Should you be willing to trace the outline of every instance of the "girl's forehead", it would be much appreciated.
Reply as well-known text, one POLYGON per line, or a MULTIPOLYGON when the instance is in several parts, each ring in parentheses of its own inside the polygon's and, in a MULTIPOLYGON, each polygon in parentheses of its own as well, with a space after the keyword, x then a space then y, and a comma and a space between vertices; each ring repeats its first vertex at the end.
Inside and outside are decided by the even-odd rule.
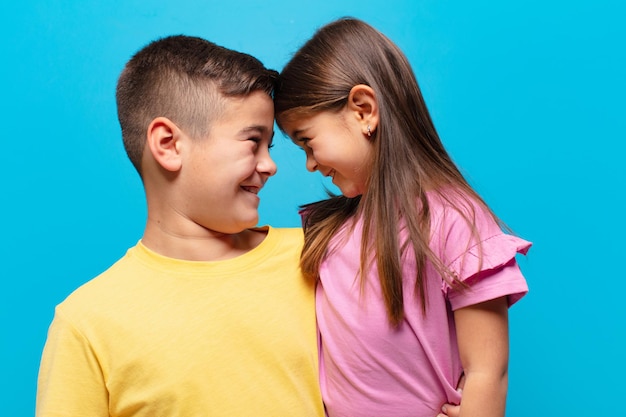
POLYGON ((282 130, 288 135, 292 137, 297 134, 301 131, 306 129, 311 124, 311 120, 312 116, 302 113, 291 113, 287 114, 280 115, 276 117, 277 122, 282 130))

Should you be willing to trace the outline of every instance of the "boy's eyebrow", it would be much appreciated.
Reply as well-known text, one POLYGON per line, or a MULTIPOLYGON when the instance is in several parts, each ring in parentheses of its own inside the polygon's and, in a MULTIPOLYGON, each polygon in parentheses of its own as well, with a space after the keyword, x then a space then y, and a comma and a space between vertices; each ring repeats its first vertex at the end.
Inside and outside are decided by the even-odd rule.
POLYGON ((242 133, 257 132, 261 134, 270 133, 272 133, 271 134, 273 138, 274 133, 273 129, 267 127, 262 125, 253 125, 244 128, 239 132, 242 133))

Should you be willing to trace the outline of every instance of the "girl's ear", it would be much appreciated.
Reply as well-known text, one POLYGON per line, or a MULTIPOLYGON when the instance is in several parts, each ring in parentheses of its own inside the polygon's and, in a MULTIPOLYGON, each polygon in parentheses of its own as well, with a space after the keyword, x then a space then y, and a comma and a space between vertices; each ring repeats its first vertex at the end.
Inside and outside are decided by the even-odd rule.
POLYGON ((156 117, 150 124, 147 130, 147 144, 154 160, 163 168, 168 171, 174 172, 180 170, 182 164, 182 160, 180 152, 180 141, 182 132, 172 121, 164 117, 156 117))
POLYGON ((365 135, 369 137, 374 133, 377 128, 379 121, 379 112, 377 99, 375 91, 369 86, 362 84, 358 84, 352 88, 349 94, 347 106, 353 113, 357 119, 362 125, 362 130, 365 135))

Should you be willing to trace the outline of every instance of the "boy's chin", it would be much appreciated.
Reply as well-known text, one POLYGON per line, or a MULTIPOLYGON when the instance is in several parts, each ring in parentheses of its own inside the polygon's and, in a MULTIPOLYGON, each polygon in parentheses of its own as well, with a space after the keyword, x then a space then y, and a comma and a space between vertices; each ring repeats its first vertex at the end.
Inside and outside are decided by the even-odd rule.
POLYGON ((222 225, 222 226, 218 232, 229 235, 234 235, 245 232, 247 230, 257 227, 258 222, 260 217, 256 216, 257 217, 246 219, 238 219, 238 221, 234 221, 229 225, 222 225))
POLYGON ((258 215, 253 219, 248 220, 250 221, 245 221, 241 223, 241 228, 240 232, 243 232, 249 229, 257 227, 259 221, 259 217, 258 215))

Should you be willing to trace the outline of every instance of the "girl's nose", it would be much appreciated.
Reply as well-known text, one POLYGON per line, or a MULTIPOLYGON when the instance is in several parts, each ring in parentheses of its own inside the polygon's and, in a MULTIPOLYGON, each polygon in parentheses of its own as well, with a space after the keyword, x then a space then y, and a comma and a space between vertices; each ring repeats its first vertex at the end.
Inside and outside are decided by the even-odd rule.
POLYGON ((318 169, 318 164, 314 157, 313 157, 312 153, 308 152, 306 156, 306 168, 309 172, 313 172, 318 169))

